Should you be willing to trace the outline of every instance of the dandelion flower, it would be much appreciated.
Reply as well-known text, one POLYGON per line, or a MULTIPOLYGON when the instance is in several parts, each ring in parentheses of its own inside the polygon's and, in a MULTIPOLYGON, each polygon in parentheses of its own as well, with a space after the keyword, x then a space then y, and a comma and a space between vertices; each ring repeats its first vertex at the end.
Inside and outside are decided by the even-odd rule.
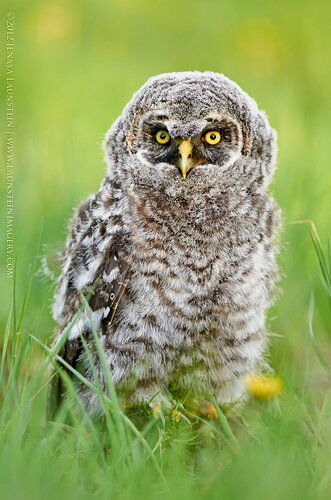
POLYGON ((269 377, 258 374, 251 374, 246 377, 245 382, 245 386, 248 393, 253 397, 260 400, 270 400, 276 397, 282 392, 283 388, 283 384, 282 380, 278 377, 269 377))

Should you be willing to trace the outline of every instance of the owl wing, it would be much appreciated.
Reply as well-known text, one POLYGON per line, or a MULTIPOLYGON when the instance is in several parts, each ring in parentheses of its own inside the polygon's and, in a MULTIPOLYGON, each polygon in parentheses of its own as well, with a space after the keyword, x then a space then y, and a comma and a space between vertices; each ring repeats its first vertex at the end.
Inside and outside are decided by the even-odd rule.
POLYGON ((112 208, 109 202, 106 208, 100 192, 91 196, 80 205, 73 218, 65 250, 62 255, 62 271, 58 283, 53 309, 53 316, 59 325, 59 330, 55 344, 55 350, 58 344, 64 342, 59 352, 60 357, 74 367, 83 351, 81 336, 88 338, 91 334, 93 326, 100 334, 110 335, 112 331, 118 309, 124 298, 128 281, 129 267, 126 257, 126 247, 120 215, 112 215, 112 208))

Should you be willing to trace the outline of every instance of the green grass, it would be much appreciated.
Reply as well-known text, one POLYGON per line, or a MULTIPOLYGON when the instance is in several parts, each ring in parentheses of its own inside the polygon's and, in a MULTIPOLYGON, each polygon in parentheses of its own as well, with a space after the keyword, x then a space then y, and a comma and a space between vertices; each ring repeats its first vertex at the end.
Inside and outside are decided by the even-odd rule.
MULTIPOLYGON (((14 241, 16 260, 15 280, 1 279, 0 340, 1 409, 0 418, 0 496, 5 499, 72 498, 245 498, 331 498, 331 480, 329 452, 331 443, 330 350, 330 251, 328 247, 331 179, 329 153, 331 63, 328 55, 330 3, 326 0, 259 1, 222 0, 142 1, 33 0, 5 1, 1 4, 2 61, 4 65, 4 23, 6 11, 15 12, 15 108, 14 145, 15 163, 14 192, 15 210, 14 241), (49 312, 53 285, 36 275, 42 254, 52 255, 63 243, 72 208, 89 193, 97 189, 105 171, 100 145, 105 132, 132 94, 149 76, 162 72, 196 69, 222 71, 255 97, 279 133, 279 163, 272 190, 284 211, 280 264, 283 275, 279 300, 269 315, 269 329, 276 334, 270 355, 272 365, 285 382, 284 397, 266 404, 250 401, 240 417, 221 417, 219 422, 161 422, 145 415, 135 415, 130 421, 117 407, 112 395, 112 411, 105 422, 93 423, 83 411, 73 413, 78 404, 72 389, 71 402, 54 421, 47 417, 48 377, 47 354, 37 341, 49 346, 54 328, 49 312), (315 222, 323 247, 314 233, 312 245, 307 226, 289 223, 308 219, 315 222)), ((5 243, 1 241, 1 276, 5 277, 5 243)), ((0 223, 3 228, 5 212, 1 203, 0 223)), ((0 119, 1 133, 6 123, 0 119)), ((1 96, 5 97, 2 79, 1 96)))
MULTIPOLYGON (((32 333, 24 332, 21 311, 12 308, 4 338, 0 370, 0 396, 3 404, 0 416, 0 470, 1 498, 30 499, 87 498, 181 498, 280 498, 325 499, 331 496, 331 474, 329 466, 329 451, 331 442, 330 413, 330 364, 321 350, 313 329, 313 307, 311 302, 308 312, 309 335, 302 337, 305 358, 300 376, 286 378, 284 394, 277 399, 266 402, 250 400, 243 411, 224 414, 220 408, 218 419, 211 421, 194 417, 177 422, 167 416, 163 419, 153 417, 147 409, 122 410, 117 400, 96 331, 95 340, 108 385, 108 396, 72 368, 71 372, 99 395, 106 415, 102 420, 92 420, 81 405, 72 381, 61 369, 62 360, 32 333), (54 418, 49 417, 49 392, 53 375, 50 366, 56 358, 60 361, 55 365, 67 388, 68 399, 54 418), (35 365, 34 344, 41 345, 45 353, 35 365)), ((313 228, 311 232, 321 270, 321 282, 324 286, 326 295, 330 293, 331 263, 328 254, 324 251, 313 228)))

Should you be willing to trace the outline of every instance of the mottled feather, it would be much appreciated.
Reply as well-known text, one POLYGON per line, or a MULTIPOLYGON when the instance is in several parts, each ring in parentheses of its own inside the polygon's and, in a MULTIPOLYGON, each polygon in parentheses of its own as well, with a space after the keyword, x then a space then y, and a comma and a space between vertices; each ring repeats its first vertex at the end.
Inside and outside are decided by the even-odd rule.
MULTIPOLYGON (((276 277, 277 234, 280 224, 280 211, 267 190, 275 168, 276 152, 276 135, 254 100, 223 75, 212 73, 187 72, 161 75, 151 79, 136 93, 106 136, 105 149, 108 168, 106 177, 97 193, 86 200, 75 213, 63 258, 62 271, 53 308, 54 317, 59 326, 56 343, 71 328, 60 355, 93 382, 96 372, 106 392, 100 360, 93 354, 95 366, 91 367, 81 342, 83 335, 93 352, 92 327, 98 332, 112 377, 120 397, 126 401, 170 404, 169 397, 203 397, 212 393, 220 403, 240 400, 244 394, 243 378, 262 364, 268 341, 264 316, 273 299, 276 277), (196 144, 197 165, 184 180, 166 150, 157 150, 153 137, 154 123, 162 123, 173 139, 184 138, 196 144), (218 149, 207 150, 200 140, 202 131, 215 122, 222 124, 225 139, 218 149), (89 308, 82 301, 82 296, 87 297, 89 308)), ((86 388, 80 387, 81 396, 89 411, 97 415, 102 413, 99 398, 86 388)))

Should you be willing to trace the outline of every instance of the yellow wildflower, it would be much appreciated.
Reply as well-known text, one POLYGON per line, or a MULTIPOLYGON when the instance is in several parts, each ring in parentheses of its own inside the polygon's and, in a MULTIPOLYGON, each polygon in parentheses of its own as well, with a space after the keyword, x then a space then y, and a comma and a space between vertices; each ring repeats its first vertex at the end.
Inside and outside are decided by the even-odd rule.
POLYGON ((152 407, 152 414, 155 418, 159 418, 160 417, 162 412, 161 407, 160 405, 156 405, 152 407))
POLYGON ((171 419, 175 421, 176 423, 180 422, 181 418, 181 414, 178 409, 174 408, 171 413, 171 419))
POLYGON ((282 392, 283 388, 283 384, 282 380, 278 377, 269 377, 253 373, 247 376, 245 380, 245 386, 248 393, 253 397, 260 400, 269 400, 274 398, 282 392))

